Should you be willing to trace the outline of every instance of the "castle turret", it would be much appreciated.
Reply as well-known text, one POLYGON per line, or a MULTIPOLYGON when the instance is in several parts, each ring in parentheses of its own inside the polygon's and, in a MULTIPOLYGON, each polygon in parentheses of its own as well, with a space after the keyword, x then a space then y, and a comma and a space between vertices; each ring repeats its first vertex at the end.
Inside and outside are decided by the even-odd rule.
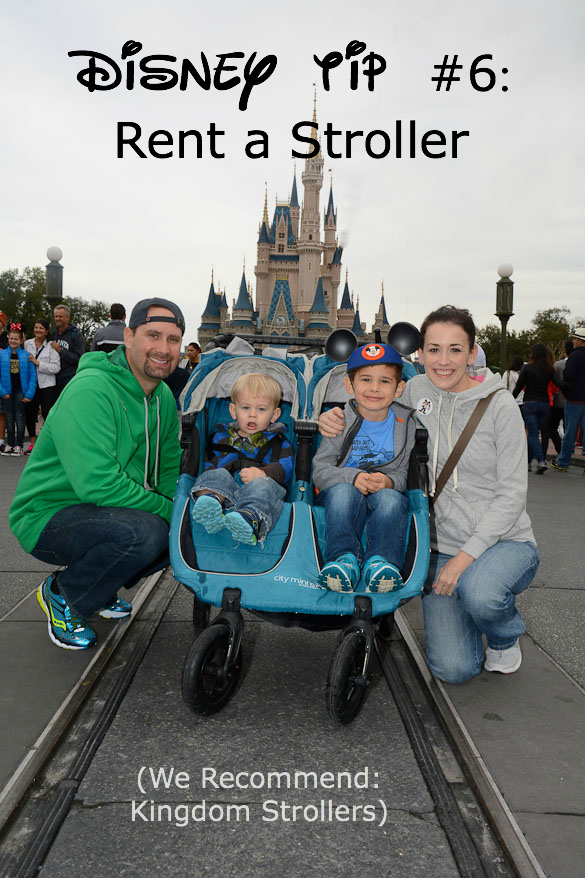
POLYGON ((254 332, 253 310, 245 275, 245 268, 242 275, 239 291, 239 295, 237 300, 234 304, 232 315, 231 328, 236 329, 244 329, 249 333, 254 332))
MULTIPOLYGON (((317 155, 305 160, 305 169, 302 175, 302 180, 304 188, 304 198, 301 216, 300 231, 298 245, 299 269, 298 313, 301 318, 310 310, 313 301, 317 280, 320 276, 321 256, 319 195, 323 180, 323 160, 320 148, 317 155)), ((314 102, 312 138, 318 140, 315 97, 314 102)))
POLYGON ((374 319, 374 323, 372 327, 373 334, 378 329, 381 333, 383 341, 390 327, 387 317, 384 296, 384 286, 382 281, 381 289, 382 289, 380 304, 374 319))
POLYGON ((353 324, 351 328, 354 333, 360 342, 360 343, 364 343, 364 337, 365 333, 360 321, 359 308, 359 298, 358 298, 353 324))
POLYGON ((319 277, 317 284, 314 300, 309 312, 307 324, 305 330, 307 334, 313 337, 317 337, 326 338, 331 330, 329 323, 329 314, 324 296, 323 283, 322 277, 319 277))
POLYGON ((350 293, 348 283, 348 274, 346 268, 346 278, 340 305, 337 311, 337 328, 352 329, 354 318, 354 307, 350 297, 350 293))
POLYGON ((296 173, 296 165, 295 168, 290 199, 290 212, 292 229, 295 241, 298 239, 299 233, 299 227, 300 209, 297 192, 296 173))
POLYGON ((219 304, 219 298, 215 292, 213 278, 213 270, 212 272, 211 282, 206 306, 202 315, 202 322, 199 328, 198 333, 199 342, 202 347, 221 331, 221 318, 219 304))

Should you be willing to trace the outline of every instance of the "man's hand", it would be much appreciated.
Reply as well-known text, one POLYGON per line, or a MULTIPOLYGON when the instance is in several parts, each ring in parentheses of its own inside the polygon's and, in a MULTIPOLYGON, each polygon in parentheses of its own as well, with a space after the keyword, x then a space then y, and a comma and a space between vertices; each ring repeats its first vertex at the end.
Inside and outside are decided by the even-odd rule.
POLYGON ((10 394, 5 394, 3 398, 5 399, 9 399, 10 398, 10 394))
POLYGON ((450 559, 442 568, 432 586, 433 589, 437 595, 444 595, 451 596, 457 586, 458 580, 461 575, 476 559, 470 555, 460 550, 457 555, 450 559))
POLYGON ((31 401, 29 398, 23 397, 22 401, 23 403, 27 403, 31 401))
POLYGON ((341 408, 335 407, 321 414, 319 418, 319 432, 326 438, 333 438, 341 434, 345 428, 345 419, 344 414, 341 408))
POLYGON ((255 479, 262 478, 266 478, 265 472, 261 469, 257 467, 244 467, 240 472, 241 479, 244 484, 248 484, 250 482, 255 479))
POLYGON ((62 351, 61 347, 56 341, 52 341, 51 340, 50 345, 53 349, 59 353, 62 351))

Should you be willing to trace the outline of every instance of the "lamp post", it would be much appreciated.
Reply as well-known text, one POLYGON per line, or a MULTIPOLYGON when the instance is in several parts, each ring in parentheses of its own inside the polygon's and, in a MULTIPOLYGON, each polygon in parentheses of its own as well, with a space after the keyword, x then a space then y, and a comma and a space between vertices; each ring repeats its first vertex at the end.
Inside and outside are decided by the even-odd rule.
POLYGON ((46 254, 50 261, 46 268, 46 297, 52 309, 62 302, 63 268, 59 261, 63 255, 62 251, 59 247, 51 246, 48 249, 46 254))
POLYGON ((497 270, 501 280, 497 281, 496 294, 496 315, 499 319, 501 323, 500 350, 500 373, 503 375, 506 369, 506 350, 507 340, 506 329, 508 321, 513 314, 513 292, 514 282, 510 279, 513 272, 513 267, 508 262, 500 265, 497 270))

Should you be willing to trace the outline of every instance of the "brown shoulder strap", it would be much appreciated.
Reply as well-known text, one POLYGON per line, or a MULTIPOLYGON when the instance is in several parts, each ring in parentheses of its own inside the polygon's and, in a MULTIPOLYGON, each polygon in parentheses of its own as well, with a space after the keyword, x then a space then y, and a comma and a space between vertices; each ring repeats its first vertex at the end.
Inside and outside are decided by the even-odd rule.
POLYGON ((481 399, 477 404, 444 465, 437 481, 433 498, 433 502, 435 502, 449 479, 471 437, 475 431, 487 409, 494 395, 500 391, 496 390, 486 397, 481 399))

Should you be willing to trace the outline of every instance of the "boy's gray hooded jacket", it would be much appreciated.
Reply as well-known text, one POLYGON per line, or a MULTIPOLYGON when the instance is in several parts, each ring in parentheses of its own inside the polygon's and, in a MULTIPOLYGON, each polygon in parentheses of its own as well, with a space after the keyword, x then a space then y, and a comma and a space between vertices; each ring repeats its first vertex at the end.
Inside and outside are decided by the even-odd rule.
MULTIPOLYGON (((342 435, 329 439, 323 438, 313 462, 313 483, 321 492, 341 482, 353 484, 358 474, 367 470, 354 467, 345 467, 344 463, 348 458, 351 451, 353 440, 363 422, 362 416, 358 413, 353 397, 345 408, 346 427, 342 435)), ((407 477, 410 453, 414 445, 416 425, 413 410, 396 401, 390 406, 396 417, 394 432, 394 458, 383 466, 375 466, 366 471, 382 472, 393 480, 395 490, 402 492, 406 489, 407 477)))
POLYGON ((439 474, 478 401, 498 390, 433 508, 431 519, 431 539, 433 549, 454 556, 460 549, 476 558, 499 541, 508 540, 536 542, 526 510, 527 472, 526 439, 524 425, 519 408, 500 377, 487 369, 478 369, 477 374, 485 376, 484 381, 465 391, 453 393, 440 390, 423 374, 408 380, 400 400, 415 409, 416 416, 429 432, 429 474, 432 497, 439 474))

